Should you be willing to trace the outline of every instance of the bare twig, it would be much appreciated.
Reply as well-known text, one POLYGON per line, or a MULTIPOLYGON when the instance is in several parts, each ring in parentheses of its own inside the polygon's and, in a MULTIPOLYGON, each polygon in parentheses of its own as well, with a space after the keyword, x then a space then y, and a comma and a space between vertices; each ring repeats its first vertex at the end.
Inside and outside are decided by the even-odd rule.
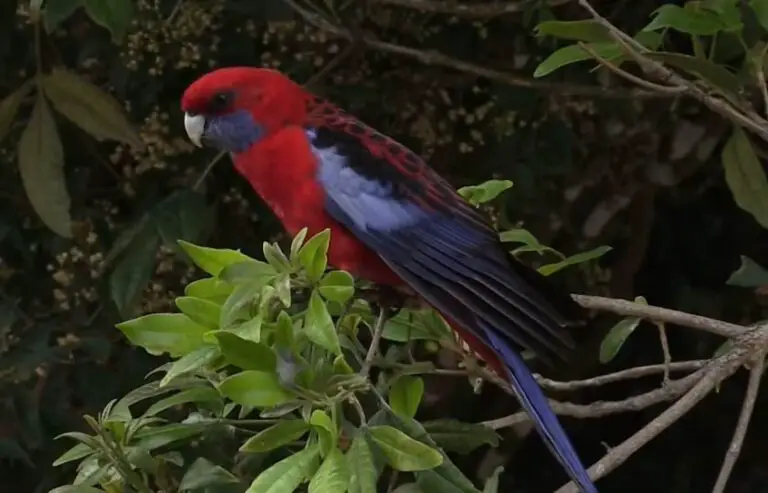
POLYGON ((680 311, 632 302, 631 301, 584 295, 572 295, 573 299, 584 308, 610 312, 623 316, 640 318, 702 330, 726 337, 735 337, 745 333, 749 328, 743 326, 680 311))
POLYGON ((754 359, 753 367, 751 368, 749 381, 741 411, 733 437, 729 446, 720 471, 714 487, 711 493, 724 493, 729 478, 735 464, 739 456, 747 431, 754 408, 763 374, 765 367, 765 351, 761 351, 754 359))
POLYGON ((667 337, 665 325, 663 322, 654 322, 659 331, 660 343, 662 350, 664 360, 664 364, 665 368, 663 375, 663 380, 665 386, 670 380, 669 369, 672 360, 667 337))
POLYGON ((367 377, 369 373, 374 360, 377 355, 386 320, 386 311, 384 307, 380 307, 380 311, 373 329, 372 338, 366 357, 361 368, 360 375, 367 377))
MULTIPOLYGON (((758 351, 762 352, 768 340, 768 325, 763 325, 740 336, 729 351, 712 361, 705 369, 701 370, 694 375, 703 372, 703 376, 683 397, 639 431, 619 445, 613 448, 601 459, 589 468, 590 477, 597 479, 604 476, 619 466, 638 450, 683 416, 725 379, 731 375, 758 351)), ((578 493, 578 488, 573 482, 569 482, 554 493, 578 493)))
POLYGON ((708 93, 693 82, 681 76, 661 63, 643 55, 648 50, 638 42, 616 27, 592 7, 588 0, 578 0, 579 5, 586 9, 595 20, 608 30, 611 36, 640 67, 644 72, 660 81, 676 86, 681 86, 685 88, 684 94, 696 99, 713 111, 760 136, 763 140, 768 141, 768 122, 752 111, 744 112, 727 101, 708 93))
MULTIPOLYGON (((372 0, 376 3, 404 7, 431 13, 446 14, 475 19, 496 17, 501 15, 521 13, 534 6, 536 2, 528 0, 506 1, 482 3, 458 3, 453 1, 439 0, 372 0)), ((573 0, 550 0, 545 3, 550 7, 554 7, 568 3, 573 0)))
MULTIPOLYGON (((679 380, 672 380, 667 386, 653 390, 643 394, 618 401, 604 401, 583 405, 553 401, 549 399, 549 403, 555 414, 581 418, 596 418, 608 415, 641 410, 656 404, 678 398, 684 394, 702 379, 705 374, 706 370, 702 369, 679 380)), ((514 414, 481 423, 490 428, 497 429, 516 425, 530 419, 526 412, 522 411, 514 414)))
POLYGON ((764 65, 766 53, 768 53, 768 44, 763 49, 759 57, 755 63, 755 69, 759 88, 760 88, 763 99, 764 109, 763 107, 764 112, 768 117, 768 85, 766 81, 764 70, 764 65))
POLYGON ((419 61, 427 65, 440 66, 471 74, 513 86, 529 88, 529 89, 555 92, 561 94, 605 98, 663 98, 671 95, 653 91, 618 89, 610 89, 597 86, 587 86, 534 80, 530 78, 509 73, 453 58, 436 51, 426 51, 378 40, 367 36, 357 37, 350 31, 331 22, 325 18, 300 6, 295 0, 282 0, 298 13, 306 22, 331 35, 347 39, 353 42, 362 43, 370 48, 383 52, 405 56, 419 61))
POLYGON ((541 386, 550 390, 559 391, 571 391, 591 387, 595 387, 626 380, 634 379, 661 373, 687 371, 695 371, 704 367, 708 362, 708 360, 690 360, 692 361, 673 362, 666 364, 659 364, 635 367, 620 371, 587 379, 564 382, 547 379, 537 374, 535 377, 541 386))

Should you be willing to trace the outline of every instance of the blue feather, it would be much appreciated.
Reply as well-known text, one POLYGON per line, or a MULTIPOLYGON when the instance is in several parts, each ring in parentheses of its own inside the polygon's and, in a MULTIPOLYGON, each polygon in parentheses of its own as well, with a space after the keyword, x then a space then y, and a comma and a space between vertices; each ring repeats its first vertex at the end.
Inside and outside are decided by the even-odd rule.
POLYGON ((511 383, 522 405, 531 416, 544 441, 571 477, 585 493, 597 493, 596 489, 537 383, 515 350, 522 348, 532 349, 544 360, 560 357, 572 346, 564 329, 571 321, 556 305, 563 300, 538 278, 538 274, 515 262, 500 244, 496 233, 475 210, 465 204, 448 185, 422 163, 421 173, 408 176, 379 152, 374 153, 362 142, 340 132, 337 141, 329 129, 324 129, 322 145, 317 145, 318 131, 310 129, 307 134, 318 163, 317 179, 326 193, 325 211, 349 229, 359 239, 378 254, 386 264, 436 309, 492 349, 505 365, 511 383), (413 183, 420 178, 425 183, 413 183))
POLYGON ((239 153, 247 150, 265 135, 264 129, 254 120, 250 112, 243 110, 239 110, 220 116, 209 117, 204 134, 204 139, 217 148, 232 153, 239 153))

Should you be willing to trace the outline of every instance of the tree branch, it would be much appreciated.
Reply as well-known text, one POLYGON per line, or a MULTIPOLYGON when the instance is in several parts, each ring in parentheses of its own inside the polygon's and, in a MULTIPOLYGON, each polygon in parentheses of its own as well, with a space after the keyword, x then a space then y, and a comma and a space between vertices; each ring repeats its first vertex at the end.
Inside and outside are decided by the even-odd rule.
POLYGON ((372 49, 387 53, 400 55, 417 60, 426 65, 441 66, 513 86, 529 88, 533 90, 548 91, 565 95, 574 95, 598 98, 664 98, 672 95, 653 91, 646 91, 634 89, 611 89, 598 86, 587 86, 553 82, 541 81, 464 61, 448 56, 436 51, 427 51, 378 40, 368 36, 356 36, 349 30, 333 23, 324 17, 301 6, 294 0, 282 0, 309 24, 333 36, 343 38, 355 43, 362 43, 372 49))
MULTIPOLYGON (((403 7, 430 13, 445 14, 474 19, 491 18, 507 14, 518 14, 534 6, 536 2, 523 0, 482 3, 459 3, 451 1, 439 0, 373 0, 374 3, 403 7)), ((554 7, 568 3, 573 0, 550 0, 545 3, 550 7, 554 7)))
POLYGON ((703 368, 710 360, 690 360, 692 361, 672 362, 668 364, 659 364, 635 367, 620 371, 587 379, 564 382, 548 379, 543 377, 538 374, 534 375, 538 383, 543 387, 550 390, 559 391, 572 391, 584 388, 595 387, 626 380, 634 379, 666 372, 694 371, 703 368))
MULTIPOLYGON (((706 367, 695 374, 703 373, 702 378, 680 399, 639 431, 619 445, 613 448, 601 459, 590 467, 588 471, 593 479, 598 479, 604 476, 619 466, 638 450, 683 416, 725 379, 735 372, 758 351, 762 352, 768 341, 768 324, 765 324, 740 336, 729 351, 714 360, 706 367)), ((554 493, 579 493, 578 488, 573 482, 569 482, 554 493)))
POLYGON ((727 101, 709 94, 693 82, 681 76, 661 63, 647 57, 643 54, 647 49, 615 26, 592 7, 588 0, 578 0, 579 5, 586 9, 597 22, 607 29, 611 36, 639 66, 645 73, 661 82, 684 88, 684 94, 697 100, 716 113, 753 132, 768 142, 768 122, 752 111, 742 111, 727 101))
POLYGON ((755 358, 750 374, 749 381, 742 408, 732 440, 729 446, 720 471, 714 487, 711 493, 723 493, 734 466, 739 456, 747 431, 751 418, 765 367, 765 351, 761 351, 755 358))
POLYGON ((584 295, 572 295, 573 299, 584 308, 610 312, 619 315, 629 317, 635 317, 672 324, 705 331, 731 338, 744 334, 749 328, 743 326, 680 311, 647 305, 626 300, 584 295))

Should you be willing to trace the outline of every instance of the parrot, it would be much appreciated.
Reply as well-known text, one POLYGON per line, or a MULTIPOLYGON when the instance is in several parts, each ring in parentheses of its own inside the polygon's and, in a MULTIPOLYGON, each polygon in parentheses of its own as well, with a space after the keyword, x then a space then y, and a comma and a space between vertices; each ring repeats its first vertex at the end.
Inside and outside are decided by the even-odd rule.
POLYGON ((465 200, 452 186, 412 150, 367 125, 328 100, 318 96, 276 69, 229 65, 201 75, 184 90, 181 100, 185 131, 195 147, 208 147, 229 153, 237 173, 244 178, 291 236, 306 228, 308 237, 329 228, 330 240, 327 255, 329 265, 379 286, 408 290, 438 312, 465 345, 508 382, 552 454, 583 493, 598 493, 596 488, 520 352, 529 349, 546 363, 565 360, 575 345, 568 329, 584 323, 583 310, 568 294, 559 291, 540 273, 517 260, 505 249, 494 227, 482 211, 465 200))

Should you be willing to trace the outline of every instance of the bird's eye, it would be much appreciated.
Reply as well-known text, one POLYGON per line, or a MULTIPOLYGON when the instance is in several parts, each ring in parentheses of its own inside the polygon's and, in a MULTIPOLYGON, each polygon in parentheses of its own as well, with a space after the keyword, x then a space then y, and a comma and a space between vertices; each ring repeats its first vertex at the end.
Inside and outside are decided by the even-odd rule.
POLYGON ((227 110, 232 102, 233 96, 232 92, 221 92, 216 94, 211 98, 210 105, 210 110, 214 112, 218 112, 227 110))

